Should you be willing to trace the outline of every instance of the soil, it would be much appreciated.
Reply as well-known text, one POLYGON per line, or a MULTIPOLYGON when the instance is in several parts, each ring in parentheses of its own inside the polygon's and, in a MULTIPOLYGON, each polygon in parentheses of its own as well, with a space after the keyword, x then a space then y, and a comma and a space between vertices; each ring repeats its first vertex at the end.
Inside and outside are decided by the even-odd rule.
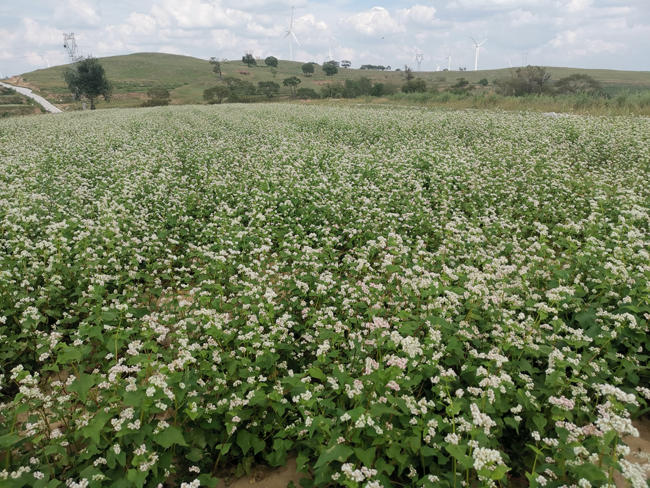
MULTIPOLYGON (((624 439, 630 449, 630 453, 626 458, 629 462, 642 464, 646 466, 646 479, 650 479, 650 417, 646 416, 635 421, 633 424, 639 431, 639 437, 633 437, 629 436, 624 439)), ((616 473, 613 477, 618 488, 624 488, 628 485, 620 473, 616 473)))
POLYGON ((19 76, 14 76, 5 81, 7 82, 5 83, 16 86, 21 87, 28 88, 35 92, 40 92, 40 89, 34 85, 31 84, 23 79, 22 76, 18 75, 19 76))
POLYGON ((233 481, 229 484, 226 482, 232 480, 220 480, 216 488, 249 488, 253 485, 260 488, 286 488, 291 481, 295 484, 296 488, 300 488, 300 479, 307 477, 307 475, 300 473, 296 473, 297 467, 295 458, 288 458, 286 466, 275 468, 275 469, 263 466, 258 466, 252 469, 250 476, 244 476, 233 481))

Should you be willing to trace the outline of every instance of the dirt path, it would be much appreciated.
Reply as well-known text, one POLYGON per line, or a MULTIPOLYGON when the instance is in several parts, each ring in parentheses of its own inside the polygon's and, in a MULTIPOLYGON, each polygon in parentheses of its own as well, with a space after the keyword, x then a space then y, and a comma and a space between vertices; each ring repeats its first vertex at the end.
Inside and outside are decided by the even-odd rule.
POLYGON ((51 113, 62 113, 62 111, 46 100, 42 97, 33 93, 31 89, 22 87, 15 86, 0 82, 0 84, 6 88, 14 89, 19 93, 33 99, 38 103, 46 110, 51 113))

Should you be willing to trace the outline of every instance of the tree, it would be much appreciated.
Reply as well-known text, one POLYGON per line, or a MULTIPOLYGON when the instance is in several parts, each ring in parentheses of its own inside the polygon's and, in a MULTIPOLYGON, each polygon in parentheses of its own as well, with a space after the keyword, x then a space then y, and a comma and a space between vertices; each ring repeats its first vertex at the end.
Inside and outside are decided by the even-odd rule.
POLYGON ((311 76, 314 72, 314 67, 313 63, 304 63, 301 68, 303 72, 306 76, 311 76))
POLYGON ((163 86, 155 86, 150 88, 147 92, 147 96, 151 99, 155 99, 162 100, 170 98, 170 92, 163 86))
POLYGON ((147 93, 149 100, 143 102, 141 106, 144 107, 165 106, 170 104, 170 92, 163 86, 154 86, 149 89, 147 93))
POLYGON ((539 94, 544 93, 549 94, 553 94, 555 90, 549 85, 550 75, 546 68, 537 66, 529 66, 517 69, 510 78, 503 80, 495 81, 501 94, 508 96, 525 96, 531 94, 539 94))
POLYGON ((329 83, 321 87, 321 96, 324 98, 337 98, 341 96, 344 91, 344 87, 342 83, 339 82, 335 83, 329 83))
POLYGON ((265 60, 266 67, 267 66, 268 66, 272 68, 277 68, 278 66, 278 60, 276 57, 272 56, 268 56, 265 60))
POLYGON ((231 96, 231 90, 227 86, 223 85, 217 85, 203 91, 203 99, 210 104, 221 104, 223 100, 231 96))
POLYGON ((317 99, 321 97, 311 88, 299 88, 296 93, 297 97, 303 100, 310 99, 317 99))
POLYGON ((105 71, 98 59, 89 57, 79 61, 70 67, 64 70, 63 75, 65 81, 76 100, 80 100, 83 98, 89 99, 91 111, 95 109, 94 101, 99 97, 103 97, 106 102, 109 102, 112 94, 112 86, 106 76, 105 71))
POLYGON ((341 63, 341 67, 346 68, 350 68, 352 63, 348 60, 342 60, 341 63))
POLYGON ((345 98, 356 98, 361 95, 361 89, 358 82, 354 80, 346 79, 344 85, 344 89, 341 95, 345 98))
POLYGON ((295 95, 296 86, 301 83, 300 79, 294 76, 286 78, 283 81, 283 85, 289 87, 290 89, 291 95, 293 99, 295 95))
POLYGON ((271 81, 265 82, 258 82, 258 92, 265 95, 269 98, 271 98, 279 93, 280 85, 276 83, 271 81))
POLYGON ((330 61, 328 62, 327 62, 322 65, 322 69, 326 76, 332 76, 338 73, 338 63, 334 61, 330 61))
POLYGON ((415 78, 415 74, 413 72, 411 68, 406 65, 404 67, 403 73, 404 71, 404 75, 407 81, 408 82, 414 79, 415 78))
POLYGON ((400 88, 403 93, 423 93, 427 91, 427 87, 425 79, 418 78, 416 79, 412 79, 408 81, 400 88))
POLYGON ((252 54, 247 53, 246 55, 242 57, 242 62, 248 66, 249 68, 254 65, 256 66, 257 64, 255 59, 252 54))
POLYGON ((274 68, 271 68, 270 71, 274 79, 275 77, 276 79, 276 77, 278 73, 278 69, 274 68))
POLYGON ((575 94, 579 93, 596 94, 602 89, 601 85, 597 80, 590 76, 585 74, 574 74, 569 76, 562 78, 555 83, 555 88, 559 94, 575 94))
POLYGON ((458 78, 456 83, 450 87, 449 87, 448 91, 454 94, 459 95, 466 95, 470 91, 474 89, 474 85, 471 85, 469 81, 462 77, 458 78))
POLYGON ((489 84, 487 78, 481 78, 483 79, 479 80, 478 84, 482 86, 488 86, 489 84))
POLYGON ((365 96, 369 95, 372 88, 372 82, 369 78, 365 77, 361 77, 358 81, 359 86, 361 94, 365 96))
POLYGON ((375 83, 372 87, 370 91, 370 96, 380 97, 384 95, 384 84, 382 83, 375 83))
POLYGON ((213 72, 218 75, 221 80, 222 78, 222 64, 227 60, 225 59, 219 59, 215 57, 211 57, 209 61, 213 66, 213 72))

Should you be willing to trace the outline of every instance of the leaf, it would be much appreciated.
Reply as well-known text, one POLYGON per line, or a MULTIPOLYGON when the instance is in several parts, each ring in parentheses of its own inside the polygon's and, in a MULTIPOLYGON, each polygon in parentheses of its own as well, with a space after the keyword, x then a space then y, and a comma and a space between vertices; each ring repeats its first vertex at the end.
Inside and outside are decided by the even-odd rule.
POLYGON ((252 448, 251 439, 252 435, 247 432, 241 429, 238 433, 236 441, 238 446, 242 449, 243 454, 245 454, 252 448))
POLYGON ((464 453, 460 446, 452 444, 447 444, 445 448, 449 454, 457 460, 465 469, 469 469, 473 468, 473 460, 464 453))
POLYGON ((376 448, 372 446, 370 449, 364 450, 360 448, 355 448, 354 451, 358 459, 366 466, 372 466, 375 458, 376 448))
POLYGON ((87 398, 88 392, 95 382, 93 376, 85 374, 81 374, 80 376, 73 381, 71 385, 67 387, 68 390, 77 393, 81 401, 85 402, 87 398))
POLYGON ((206 473, 199 476, 198 478, 201 484, 201 486, 206 486, 209 488, 214 488, 217 486, 218 482, 218 478, 211 477, 211 474, 206 473))
POLYGON ((504 465, 500 465, 492 472, 491 477, 492 480, 498 480, 502 479, 507 472, 508 471, 508 467, 504 465))
POLYGON ((338 444, 324 450, 319 457, 318 462, 314 465, 314 469, 329 463, 333 461, 337 461, 343 463, 354 453, 353 449, 343 444, 338 444))
POLYGON ((311 377, 324 381, 326 381, 326 377, 322 370, 319 368, 313 367, 309 369, 309 373, 311 377))
POLYGON ((161 432, 153 436, 154 441, 160 445, 165 448, 170 448, 172 445, 177 444, 183 446, 187 446, 185 440, 181 431, 177 427, 172 426, 167 427, 161 432))

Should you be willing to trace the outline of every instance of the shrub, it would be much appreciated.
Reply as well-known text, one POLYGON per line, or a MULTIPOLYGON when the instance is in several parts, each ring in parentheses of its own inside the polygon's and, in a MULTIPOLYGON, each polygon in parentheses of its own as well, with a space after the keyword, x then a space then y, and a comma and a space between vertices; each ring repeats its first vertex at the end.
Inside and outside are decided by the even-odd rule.
POLYGON ((319 99, 320 97, 316 91, 311 88, 307 88, 303 87, 304 88, 299 88, 296 92, 296 96, 299 98, 304 100, 309 99, 319 99))

